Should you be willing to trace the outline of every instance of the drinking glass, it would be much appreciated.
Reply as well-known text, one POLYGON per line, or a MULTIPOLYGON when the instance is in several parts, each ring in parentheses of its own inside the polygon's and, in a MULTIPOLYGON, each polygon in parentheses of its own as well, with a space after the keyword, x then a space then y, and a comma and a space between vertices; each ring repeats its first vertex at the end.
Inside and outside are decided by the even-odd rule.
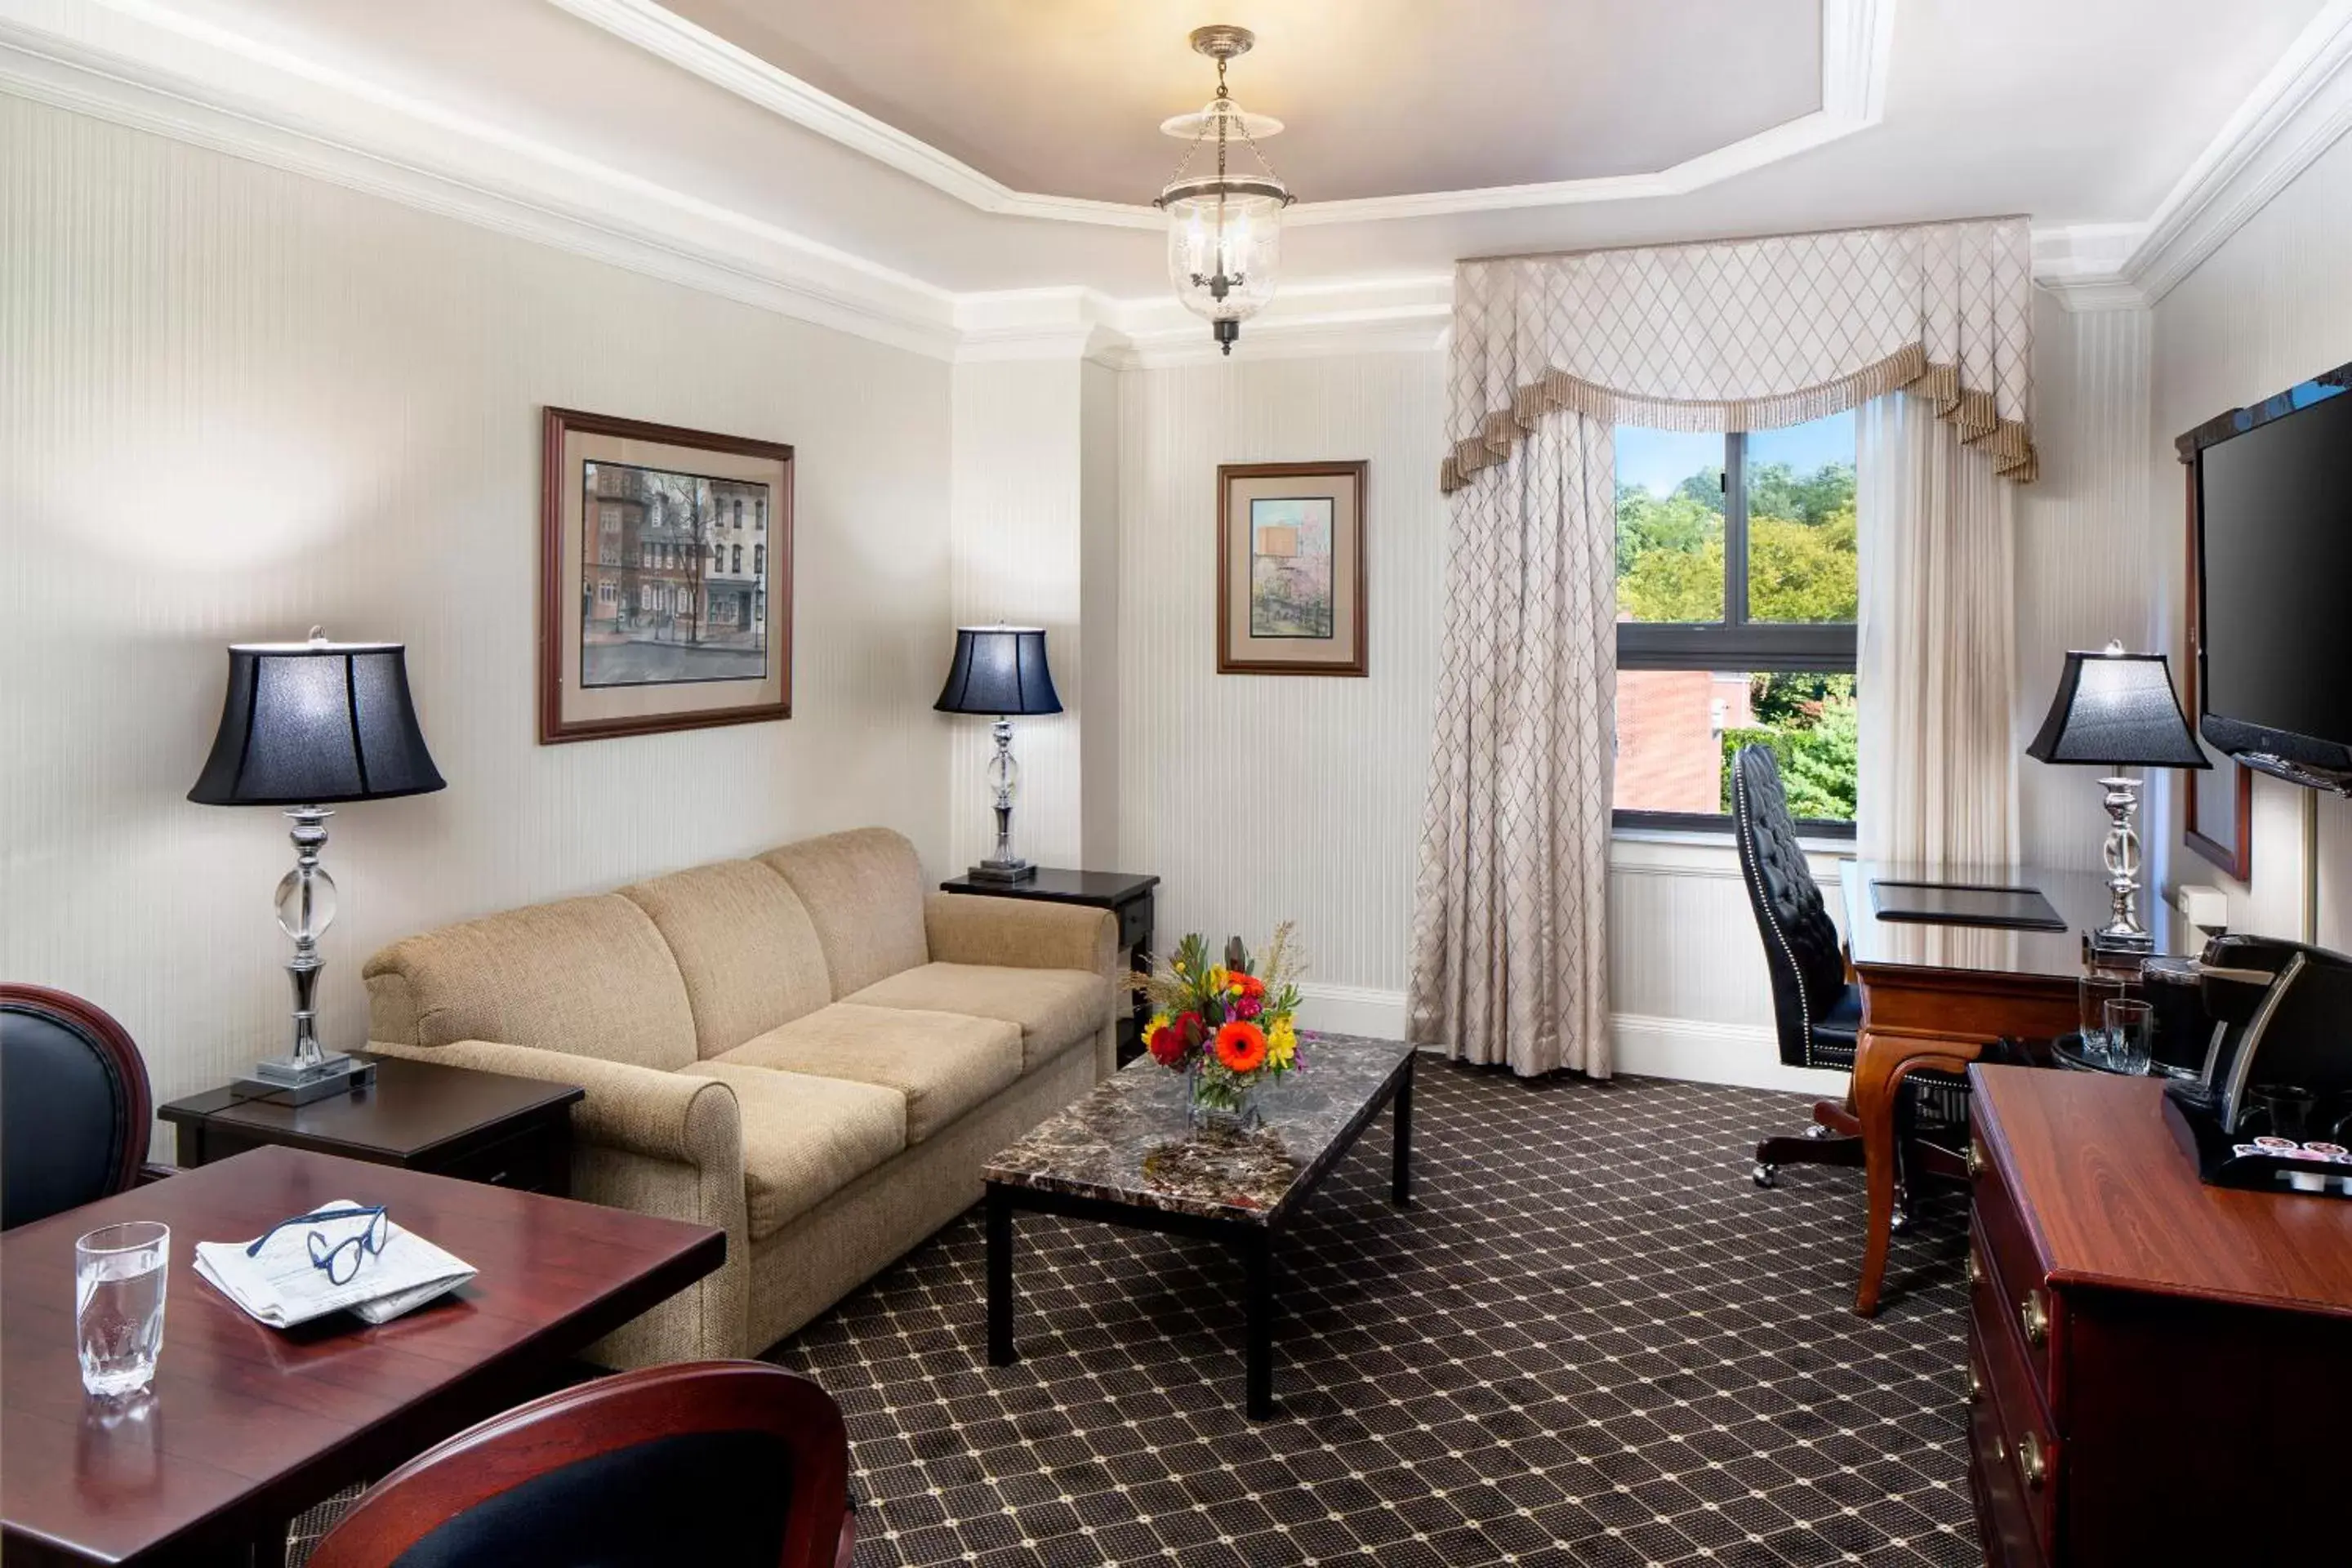
POLYGON ((2111 1043, 2104 1010, 2109 1003, 2128 997, 2127 983, 2117 974, 2095 973, 2084 973, 2078 981, 2078 1019, 2084 1057, 2095 1065, 2105 1065, 2111 1043))
POLYGON ((2103 1016, 2108 1068, 2120 1075, 2145 1077, 2150 1066, 2154 1027, 2154 1008, 2148 1002, 2117 998, 2104 1003, 2103 1016))
POLYGON ((134 1221, 103 1226, 80 1237, 75 1244, 78 1348, 83 1384, 90 1395, 113 1396, 145 1389, 152 1382, 163 1336, 170 1243, 169 1226, 158 1222, 134 1221))

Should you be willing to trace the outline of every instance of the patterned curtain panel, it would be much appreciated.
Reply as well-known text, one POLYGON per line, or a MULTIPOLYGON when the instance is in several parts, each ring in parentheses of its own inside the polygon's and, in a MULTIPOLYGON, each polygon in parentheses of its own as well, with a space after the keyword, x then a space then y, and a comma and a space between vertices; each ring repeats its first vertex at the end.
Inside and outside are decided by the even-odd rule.
POLYGON ((2021 217, 1458 263, 1454 320, 1452 446, 1440 479, 1449 493, 1509 455, 1548 413, 1570 409, 1601 422, 1700 432, 1756 430, 1793 425, 1848 409, 1898 388, 1921 395, 2007 479, 2030 481, 2037 468, 2031 434, 2032 291, 2028 224, 2021 217))
POLYGON ((1606 898, 1614 746, 1615 615, 1613 432, 1609 425, 1571 409, 1543 420, 1517 445, 1514 460, 1484 468, 1454 500, 1435 738, 1420 856, 1408 1011, 1410 1037, 1476 1063, 1505 1063, 1525 1077, 1570 1067, 1602 1078, 1610 1073, 1606 898))

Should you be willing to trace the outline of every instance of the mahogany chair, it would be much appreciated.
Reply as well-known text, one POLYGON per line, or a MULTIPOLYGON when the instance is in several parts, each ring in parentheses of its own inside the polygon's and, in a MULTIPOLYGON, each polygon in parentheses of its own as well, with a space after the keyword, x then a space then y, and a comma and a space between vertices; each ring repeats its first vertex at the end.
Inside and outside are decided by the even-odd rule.
POLYGON ((11 1228, 126 1190, 151 1174, 169 1174, 169 1167, 145 1165, 152 1119, 152 1091, 144 1062, 126 1029, 102 1009, 70 994, 29 984, 0 984, 0 1229, 11 1228))
POLYGON ((847 1568, 856 1536, 846 1488, 848 1455, 845 1422, 833 1398, 809 1378, 761 1362, 709 1362, 654 1367, 582 1384, 491 1418, 428 1451, 371 1489, 311 1552, 310 1568, 663 1568, 682 1563, 718 1568, 847 1568))
MULTIPOLYGON (((1862 1023, 1861 992, 1848 975, 1840 938, 1807 862, 1781 784, 1777 760, 1769 746, 1750 745, 1741 748, 1732 763, 1733 815, 1742 875, 1766 952, 1781 1059, 1790 1067, 1853 1071, 1862 1023)), ((1914 1073, 1898 1112, 1896 1230, 1907 1224, 1912 1174, 1965 1179, 1959 1156, 1966 1128, 1966 1082, 1945 1074, 1914 1073)), ((1805 1163, 1859 1167, 1864 1163, 1861 1125, 1845 1104, 1820 1101, 1802 1136, 1768 1137, 1758 1143, 1752 1177, 1759 1187, 1774 1186, 1780 1164, 1805 1163)))

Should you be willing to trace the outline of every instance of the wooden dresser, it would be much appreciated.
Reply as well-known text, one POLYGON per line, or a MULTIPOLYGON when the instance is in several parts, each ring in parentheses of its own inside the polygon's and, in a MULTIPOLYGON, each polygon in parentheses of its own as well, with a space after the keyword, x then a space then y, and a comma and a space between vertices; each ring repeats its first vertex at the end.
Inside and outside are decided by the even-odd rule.
POLYGON ((2317 1561, 2352 1561, 2352 1510, 2345 1502, 2352 1415, 2352 1201, 2206 1188, 2177 1137, 2157 1081, 2021 1068, 1971 1066, 1974 1188, 1969 1245, 1969 1415, 1971 1483, 1987 1563, 2019 1568, 2246 1561, 2286 1550, 2323 1552, 2317 1561))

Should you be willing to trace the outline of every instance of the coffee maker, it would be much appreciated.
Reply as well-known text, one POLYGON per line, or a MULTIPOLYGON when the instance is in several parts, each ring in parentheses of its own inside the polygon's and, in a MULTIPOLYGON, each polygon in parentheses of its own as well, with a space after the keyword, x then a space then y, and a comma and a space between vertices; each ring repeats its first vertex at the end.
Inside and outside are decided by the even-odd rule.
POLYGON ((2168 1030, 2176 1061, 2195 1076, 2176 1078, 2167 1088, 2168 1116, 2198 1162, 2200 1178, 2210 1184, 2352 1197, 2352 956, 2281 939, 2232 934, 2212 938, 2197 964, 2198 996, 2205 1019, 2202 1062, 2180 1061, 2183 1021, 2168 1030))

